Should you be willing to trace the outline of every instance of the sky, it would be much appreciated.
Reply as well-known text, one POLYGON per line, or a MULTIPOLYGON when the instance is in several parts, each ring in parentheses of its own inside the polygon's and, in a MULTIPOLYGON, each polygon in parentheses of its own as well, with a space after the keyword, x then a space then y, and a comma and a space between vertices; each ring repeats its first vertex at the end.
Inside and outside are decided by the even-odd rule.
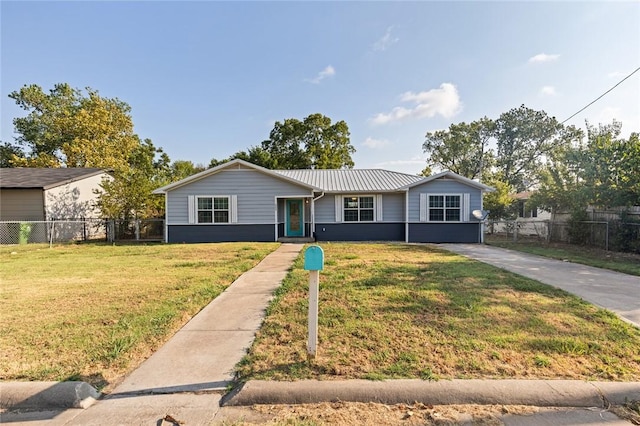
MULTIPOLYGON (((130 105, 136 134, 162 148, 172 160, 187 160, 207 165, 212 158, 222 159, 266 140, 275 122, 320 113, 349 125, 356 168, 382 168, 416 175, 427 165, 422 149, 425 133, 448 128, 451 124, 498 116, 523 104, 563 121, 598 97, 640 66, 640 2, 506 2, 490 1, 458 2, 355 2, 77 1, 0 1, 0 73, 1 141, 14 141, 12 119, 26 114, 7 95, 25 85, 37 84, 47 92, 57 83, 98 90, 102 97, 117 98, 130 105)), ((622 121, 624 136, 640 131, 640 71, 567 123, 585 129, 585 119, 594 125, 622 121)))

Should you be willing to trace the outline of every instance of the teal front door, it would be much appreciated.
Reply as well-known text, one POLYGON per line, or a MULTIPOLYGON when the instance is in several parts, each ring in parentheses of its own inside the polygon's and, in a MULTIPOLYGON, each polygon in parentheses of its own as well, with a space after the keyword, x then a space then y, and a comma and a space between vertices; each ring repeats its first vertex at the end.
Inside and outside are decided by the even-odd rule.
POLYGON ((286 218, 285 222, 286 232, 286 236, 293 237, 299 236, 303 236, 304 231, 303 224, 303 204, 302 200, 286 200, 286 218))

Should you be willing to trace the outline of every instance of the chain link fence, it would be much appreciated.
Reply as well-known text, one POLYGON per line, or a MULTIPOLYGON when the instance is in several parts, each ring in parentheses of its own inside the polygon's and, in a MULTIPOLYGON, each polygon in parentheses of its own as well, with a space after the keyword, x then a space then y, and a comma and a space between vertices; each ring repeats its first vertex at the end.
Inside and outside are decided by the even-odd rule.
POLYGON ((596 247, 609 250, 640 253, 640 223, 634 222, 610 221, 555 221, 547 220, 541 221, 515 220, 507 221, 502 220, 498 221, 489 221, 485 229, 485 235, 488 240, 516 242, 538 242, 542 243, 557 242, 596 247))
POLYGON ((44 221, 0 221, 0 244, 56 243, 76 241, 99 240, 107 238, 105 221, 100 219, 80 219, 78 220, 44 221))
POLYGON ((6 245, 13 244, 46 243, 50 244, 77 241, 99 240, 112 242, 119 241, 164 241, 164 220, 160 219, 138 220, 114 220, 92 219, 79 219, 77 220, 36 221, 0 221, 0 244, 6 245))
POLYGON ((107 237, 109 241, 164 241, 164 219, 136 219, 134 220, 111 220, 107 221, 107 237))

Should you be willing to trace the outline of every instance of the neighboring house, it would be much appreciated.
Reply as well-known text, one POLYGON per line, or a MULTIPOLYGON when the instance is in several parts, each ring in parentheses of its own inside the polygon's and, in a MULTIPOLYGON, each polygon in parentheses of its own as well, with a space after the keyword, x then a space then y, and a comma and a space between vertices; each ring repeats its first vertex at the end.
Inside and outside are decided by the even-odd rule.
POLYGON ((551 213, 541 209, 535 206, 534 207, 528 206, 528 202, 531 197, 532 193, 529 191, 525 191, 517 193, 513 196, 517 203, 518 211, 518 218, 542 221, 543 220, 551 220, 551 213))
POLYGON ((238 159, 207 170, 158 189, 153 193, 166 195, 166 224, 165 241, 170 242, 274 241, 286 238, 313 238, 326 241, 395 241, 418 242, 480 242, 482 237, 480 221, 473 216, 472 211, 482 209, 482 195, 494 189, 451 172, 444 172, 427 178, 384 170, 269 170, 238 159))
POLYGON ((106 170, 94 168, 1 168, 0 173, 0 221, 32 221, 65 220, 98 217, 99 213, 95 206, 96 196, 95 191, 101 189, 99 185, 104 178, 112 178, 106 170))
POLYGON ((112 179, 105 169, 87 168, 0 168, 0 244, 13 244, 27 242, 69 241, 104 236, 104 228, 100 222, 95 222, 92 227, 85 219, 97 218, 101 215, 95 204, 97 197, 95 191, 101 189, 100 184, 103 179, 112 179))

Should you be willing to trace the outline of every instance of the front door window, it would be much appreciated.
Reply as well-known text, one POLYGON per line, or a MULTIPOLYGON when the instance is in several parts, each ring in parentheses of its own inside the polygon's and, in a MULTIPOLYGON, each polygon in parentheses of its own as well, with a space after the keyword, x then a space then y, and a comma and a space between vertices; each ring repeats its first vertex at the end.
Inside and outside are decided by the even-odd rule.
POLYGON ((287 200, 286 203, 286 232, 287 236, 303 236, 303 221, 302 200, 287 200))

